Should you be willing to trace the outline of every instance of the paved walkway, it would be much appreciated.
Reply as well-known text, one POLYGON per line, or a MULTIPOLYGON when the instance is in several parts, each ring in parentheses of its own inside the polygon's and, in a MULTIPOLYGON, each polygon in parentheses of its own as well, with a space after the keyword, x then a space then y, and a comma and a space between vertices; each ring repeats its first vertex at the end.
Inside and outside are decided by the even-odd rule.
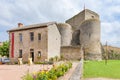
POLYGON ((73 65, 71 69, 63 76, 58 79, 59 80, 69 80, 69 79, 77 66, 79 63, 80 62, 73 62, 73 65))
MULTIPOLYGON (((0 80, 23 80, 21 79, 26 73, 30 72, 28 73, 36 72, 42 70, 43 70, 43 65, 30 65, 32 66, 24 65, 19 65, 21 66, 17 65, 0 65, 0 80)), ((70 77, 74 71, 79 62, 73 62, 73 67, 63 76, 58 79, 60 80, 69 80, 70 77)), ((52 67, 52 65, 47 66, 49 65, 44 65, 44 69, 49 69, 47 68, 51 69, 52 67)))
MULTIPOLYGON (((24 65, 19 65, 21 66, 17 65, 0 65, 0 80, 23 80, 20 78, 24 76, 22 75, 24 75, 28 72, 30 72, 30 73, 38 71, 43 69, 43 65, 30 65, 32 66, 24 65)), ((44 69, 50 68, 49 69, 52 67, 51 65, 47 66, 49 65, 44 65, 44 69)))
POLYGON ((83 69, 83 60, 81 60, 75 69, 72 75, 69 80, 81 80, 82 79, 83 69))

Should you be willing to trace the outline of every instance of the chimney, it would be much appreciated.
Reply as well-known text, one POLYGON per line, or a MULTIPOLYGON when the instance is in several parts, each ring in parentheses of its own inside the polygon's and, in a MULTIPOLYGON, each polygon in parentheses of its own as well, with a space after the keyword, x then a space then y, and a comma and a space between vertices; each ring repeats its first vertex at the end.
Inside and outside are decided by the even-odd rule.
POLYGON ((23 24, 22 23, 18 23, 18 27, 23 27, 23 24))

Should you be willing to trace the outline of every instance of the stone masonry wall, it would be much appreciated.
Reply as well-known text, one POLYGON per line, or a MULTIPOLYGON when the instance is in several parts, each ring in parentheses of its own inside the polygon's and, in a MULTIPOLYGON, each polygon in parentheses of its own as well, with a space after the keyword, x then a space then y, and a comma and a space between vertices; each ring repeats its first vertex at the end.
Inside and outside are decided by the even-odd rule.
POLYGON ((57 26, 59 31, 61 35, 61 46, 70 46, 71 45, 72 35, 72 28, 69 24, 65 23, 58 23, 57 26))
POLYGON ((14 34, 14 58, 11 58, 11 34, 12 32, 10 32, 9 36, 10 34, 10 59, 14 61, 18 61, 17 60, 19 56, 19 50, 22 49, 22 55, 23 53, 22 57, 24 62, 25 60, 25 62, 29 60, 28 59, 30 56, 30 49, 34 49, 34 60, 35 62, 39 60, 37 59, 38 53, 38 51, 41 51, 41 60, 43 60, 47 58, 47 45, 48 47, 47 39, 48 41, 47 36, 47 27, 43 27, 45 28, 39 28, 26 30, 16 31, 13 32, 14 34), (30 41, 30 32, 34 32, 34 41, 30 41), (21 43, 19 39, 19 34, 22 33, 23 40, 21 43), (41 35, 41 40, 38 40, 38 33, 42 34, 41 35))
POLYGON ((81 58, 81 52, 80 47, 76 46, 77 47, 71 46, 64 46, 62 47, 61 48, 61 55, 67 60, 80 60, 81 58))
POLYGON ((100 24, 99 15, 96 13, 88 9, 85 9, 78 14, 67 20, 66 23, 70 24, 72 26, 73 30, 72 39, 72 43, 71 41, 72 46, 76 46, 80 45, 84 47, 85 51, 84 50, 85 54, 85 58, 89 60, 101 60, 102 58, 101 50, 100 39, 100 24))
POLYGON ((81 23, 81 22, 85 20, 85 11, 83 11, 78 14, 67 20, 66 23, 70 24, 72 27, 73 31, 76 30, 78 30, 81 23))
POLYGON ((55 57, 56 56, 60 57, 60 52, 61 40, 61 36, 59 31, 58 30, 57 26, 54 24, 50 25, 48 27, 48 59, 52 58, 50 57, 55 57))
POLYGON ((84 47, 85 51, 85 59, 92 60, 101 60, 102 58, 101 50, 100 39, 100 21, 96 19, 88 19, 90 20, 86 20, 81 24, 80 29, 80 44, 84 47))

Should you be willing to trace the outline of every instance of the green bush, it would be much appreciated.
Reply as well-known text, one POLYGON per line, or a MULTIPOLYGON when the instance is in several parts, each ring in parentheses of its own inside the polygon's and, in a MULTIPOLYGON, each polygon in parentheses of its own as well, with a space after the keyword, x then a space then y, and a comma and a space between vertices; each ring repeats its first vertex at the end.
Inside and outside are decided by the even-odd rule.
POLYGON ((55 69, 51 69, 48 73, 48 76, 50 80, 57 80, 57 77, 55 73, 55 69))
POLYGON ((72 68, 72 63, 70 62, 68 62, 69 68, 72 68))
POLYGON ((40 72, 37 74, 36 80, 48 80, 49 78, 46 72, 44 71, 40 72))
POLYGON ((67 72, 72 66, 72 63, 71 62, 67 62, 62 64, 61 64, 58 66, 53 67, 50 71, 43 71, 39 72, 35 75, 31 76, 33 75, 28 74, 22 79, 25 80, 57 80, 57 78, 64 75, 66 71, 67 72))
POLYGON ((54 62, 59 61, 59 57, 57 56, 53 57, 52 57, 48 60, 54 62))
MULTIPOLYGON (((114 50, 108 50, 107 53, 108 51, 107 56, 109 60, 120 60, 120 52, 118 52, 114 50)), ((104 60, 106 57, 106 51, 104 51, 103 58, 104 60)))
POLYGON ((62 55, 60 55, 60 60, 64 60, 64 56, 62 55))
POLYGON ((54 58, 52 57, 48 60, 54 62, 54 58))
POLYGON ((23 79, 24 80, 33 80, 33 76, 31 74, 27 73, 28 74, 24 76, 23 79))
POLYGON ((34 62, 34 64, 53 64, 53 62, 51 61, 47 61, 43 62, 34 62))
POLYGON ((2 42, 4 43, 2 44, 4 45, 0 46, 0 54, 1 56, 5 56, 9 57, 9 41, 2 42))

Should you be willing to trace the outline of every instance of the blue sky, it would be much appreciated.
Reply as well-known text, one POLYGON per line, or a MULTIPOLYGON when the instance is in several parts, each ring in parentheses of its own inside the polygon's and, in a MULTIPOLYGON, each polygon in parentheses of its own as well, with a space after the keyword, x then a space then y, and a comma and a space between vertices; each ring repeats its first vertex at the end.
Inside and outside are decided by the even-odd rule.
POLYGON ((83 8, 84 4, 86 5, 86 8, 92 10, 96 12, 100 15, 101 25, 101 42, 104 44, 107 40, 109 45, 118 46, 120 47, 120 0, 0 0, 0 42, 8 40, 8 34, 6 31, 13 28, 17 27, 17 23, 21 22, 22 23, 25 25, 27 25, 39 23, 51 21, 64 22, 68 19, 72 17, 74 15, 80 12, 83 8))

